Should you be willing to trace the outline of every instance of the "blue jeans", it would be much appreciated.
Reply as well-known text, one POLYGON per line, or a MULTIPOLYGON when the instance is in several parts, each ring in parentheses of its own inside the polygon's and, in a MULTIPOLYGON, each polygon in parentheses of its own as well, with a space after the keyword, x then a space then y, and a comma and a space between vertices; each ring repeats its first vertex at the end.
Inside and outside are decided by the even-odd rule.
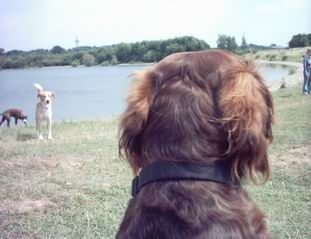
POLYGON ((304 74, 303 90, 304 95, 305 94, 311 94, 311 72, 306 70, 305 69, 304 74))

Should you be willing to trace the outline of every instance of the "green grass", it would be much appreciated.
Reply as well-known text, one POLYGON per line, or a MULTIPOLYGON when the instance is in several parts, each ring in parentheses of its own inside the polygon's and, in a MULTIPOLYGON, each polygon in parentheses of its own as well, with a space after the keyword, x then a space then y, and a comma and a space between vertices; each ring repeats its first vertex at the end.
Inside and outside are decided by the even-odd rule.
POLYGON ((55 140, 41 142, 35 139, 35 131, 33 127, 8 129, 2 127, 0 135, 0 186, 0 202, 9 199, 15 201, 27 199, 39 200, 43 198, 51 201, 54 205, 42 211, 23 214, 13 213, 0 213, 0 238, 22 237, 55 238, 113 238, 115 232, 128 199, 131 179, 131 174, 126 164, 118 158, 117 139, 117 119, 111 120, 56 124, 53 130, 55 140))
MULTIPOLYGON (((127 164, 118 157, 117 140, 117 130, 118 118, 102 120, 75 122, 66 122, 55 124, 53 130, 54 140, 37 141, 34 127, 0 128, 0 238, 113 238, 120 222, 130 196, 131 172, 127 164), (24 208, 13 207, 15 202, 24 202, 28 200, 44 202, 44 207, 33 207, 28 211, 24 208)), ((274 238, 311 238, 309 227, 311 223, 311 196, 310 192, 311 178, 310 172, 311 108, 311 96, 302 96, 300 87, 280 90, 273 95, 276 109, 276 124, 274 128, 274 141, 269 151, 272 164, 272 178, 268 183, 262 186, 246 185, 247 189, 260 207, 267 213, 269 226, 274 238)))
POLYGON ((245 54, 245 58, 250 58, 258 60, 275 61, 283 61, 298 62, 302 62, 302 57, 305 53, 307 49, 307 47, 303 47, 305 48, 300 48, 280 49, 274 49, 264 50, 260 50, 253 54, 245 54))
POLYGON ((274 93, 274 102, 276 110, 276 123, 274 129, 274 141, 270 148, 270 156, 272 163, 272 176, 270 181, 264 185, 259 187, 248 186, 247 188, 256 202, 269 216, 269 226, 273 234, 274 238, 311 238, 311 233, 310 229, 311 221, 311 149, 311 96, 303 96, 301 86, 287 89, 282 89, 274 93))

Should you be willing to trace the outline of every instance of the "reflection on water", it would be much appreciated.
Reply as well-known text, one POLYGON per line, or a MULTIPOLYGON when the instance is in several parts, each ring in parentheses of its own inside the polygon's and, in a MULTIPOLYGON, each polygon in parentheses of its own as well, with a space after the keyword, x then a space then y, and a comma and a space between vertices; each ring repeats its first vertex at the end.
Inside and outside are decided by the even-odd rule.
POLYGON ((286 76, 290 74, 295 68, 284 65, 270 64, 264 64, 259 66, 259 71, 263 76, 268 85, 272 85, 271 84, 273 81, 281 79, 286 76))
MULTIPOLYGON (((29 116, 29 123, 34 124, 36 97, 37 92, 33 86, 36 82, 42 85, 44 89, 50 90, 55 92, 55 99, 53 107, 54 121, 100 118, 99 117, 116 115, 123 111, 125 103, 125 99, 128 87, 131 80, 128 76, 135 71, 149 67, 142 65, 128 65, 126 66, 88 67, 70 68, 72 67, 62 67, 16 70, 6 70, 0 71, 0 112, 10 108, 20 108, 27 112, 29 116)), ((272 65, 261 66, 259 70, 263 75, 268 84, 285 76, 288 75, 290 69, 287 67, 276 66, 272 65)))

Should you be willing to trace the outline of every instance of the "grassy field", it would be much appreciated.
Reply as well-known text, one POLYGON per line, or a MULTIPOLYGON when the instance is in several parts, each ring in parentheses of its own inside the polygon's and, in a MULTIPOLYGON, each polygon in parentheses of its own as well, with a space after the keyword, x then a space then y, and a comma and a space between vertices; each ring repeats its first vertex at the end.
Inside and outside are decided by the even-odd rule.
MULTIPOLYGON (((131 173, 126 163, 118 158, 117 139, 117 118, 103 120, 75 122, 65 122, 54 125, 54 140, 48 141, 40 141, 36 139, 34 127, 16 127, 9 129, 4 127, 0 128, 0 238, 113 238, 130 196, 131 173)), ((246 185, 247 189, 260 207, 267 213, 269 226, 274 238, 311 238, 311 177, 310 173, 311 165, 311 96, 302 96, 300 86, 279 91, 274 93, 274 98, 276 109, 276 124, 274 128, 275 139, 270 149, 270 155, 272 167, 272 176, 270 181, 263 186, 246 185)))
POLYGON ((303 58, 301 57, 305 54, 308 47, 303 47, 301 48, 279 49, 260 50, 257 52, 253 54, 245 54, 245 57, 257 60, 276 61, 283 61, 298 62, 302 62, 303 58))

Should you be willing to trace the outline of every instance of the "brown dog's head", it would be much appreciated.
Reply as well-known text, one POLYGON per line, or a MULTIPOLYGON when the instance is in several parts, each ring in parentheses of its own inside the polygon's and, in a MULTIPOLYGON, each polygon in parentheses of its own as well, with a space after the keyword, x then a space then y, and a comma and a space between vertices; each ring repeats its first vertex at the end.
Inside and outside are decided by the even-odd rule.
POLYGON ((120 125, 120 139, 119 146, 120 152, 129 162, 136 174, 140 168, 159 160, 166 161, 179 161, 206 165, 218 160, 226 161, 231 165, 233 178, 243 179, 248 176, 255 182, 257 173, 262 173, 265 181, 269 176, 269 167, 267 155, 267 147, 272 138, 271 126, 273 117, 273 110, 272 97, 260 75, 255 71, 254 66, 229 53, 221 51, 204 51, 173 54, 149 69, 134 75, 135 78, 127 101, 128 105, 122 117, 120 125))
POLYGON ((25 112, 21 111, 20 117, 25 125, 27 125, 27 122, 28 116, 25 112))

